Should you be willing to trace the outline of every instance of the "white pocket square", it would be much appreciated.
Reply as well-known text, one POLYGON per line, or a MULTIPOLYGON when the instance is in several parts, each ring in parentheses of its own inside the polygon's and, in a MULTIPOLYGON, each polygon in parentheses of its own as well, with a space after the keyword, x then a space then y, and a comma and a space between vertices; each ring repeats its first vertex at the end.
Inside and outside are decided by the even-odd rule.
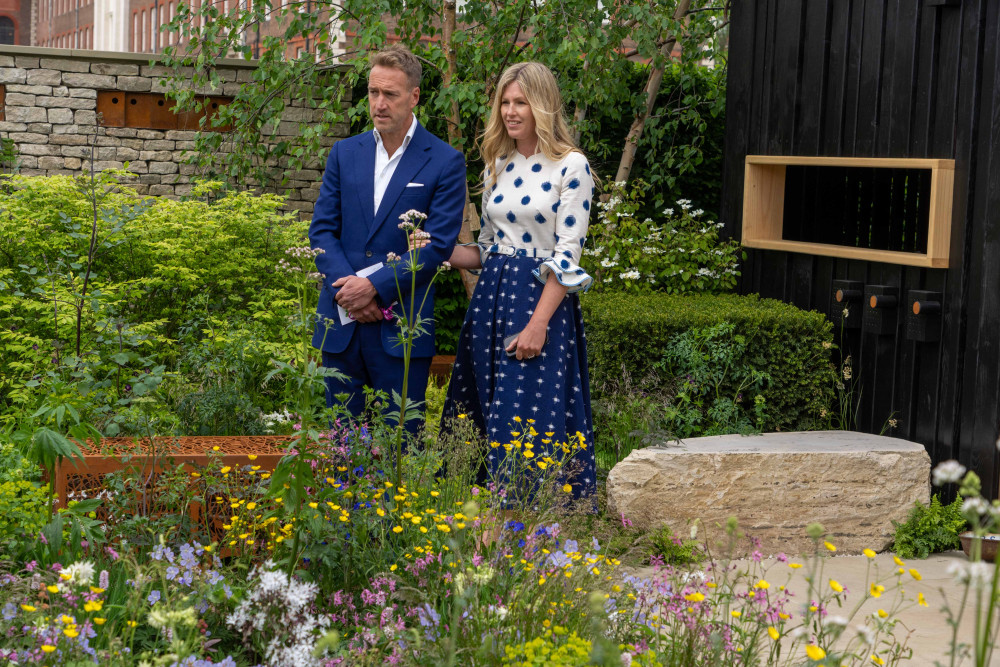
POLYGON ((424 185, 423 183, 419 183, 411 182, 406 185, 407 188, 423 187, 424 185))

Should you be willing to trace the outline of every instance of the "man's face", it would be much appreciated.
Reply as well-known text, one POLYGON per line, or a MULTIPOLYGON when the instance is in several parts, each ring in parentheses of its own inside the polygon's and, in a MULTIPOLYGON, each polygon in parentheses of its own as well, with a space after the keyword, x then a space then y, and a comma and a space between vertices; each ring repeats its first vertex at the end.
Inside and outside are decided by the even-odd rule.
POLYGON ((410 126, 413 110, 419 100, 419 88, 411 88, 405 73, 399 69, 381 66, 376 66, 371 69, 368 83, 369 111, 374 124, 381 134, 392 136, 397 135, 401 138, 410 126))

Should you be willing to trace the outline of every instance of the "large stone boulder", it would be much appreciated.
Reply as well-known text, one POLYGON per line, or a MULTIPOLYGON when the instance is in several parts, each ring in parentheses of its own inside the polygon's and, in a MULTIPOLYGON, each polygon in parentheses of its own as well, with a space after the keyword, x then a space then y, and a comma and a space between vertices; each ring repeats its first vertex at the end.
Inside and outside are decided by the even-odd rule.
POLYGON ((646 529, 666 522, 677 534, 686 535, 690 521, 700 519, 703 526, 724 525, 729 516, 736 516, 744 533, 761 540, 764 554, 811 552, 813 544, 804 531, 808 524, 820 521, 841 553, 856 553, 868 547, 879 551, 891 545, 894 533, 893 520, 904 521, 914 501, 929 502, 930 459, 922 445, 899 439, 845 431, 773 433, 750 436, 730 435, 694 438, 633 451, 609 473, 607 488, 610 510, 646 529))

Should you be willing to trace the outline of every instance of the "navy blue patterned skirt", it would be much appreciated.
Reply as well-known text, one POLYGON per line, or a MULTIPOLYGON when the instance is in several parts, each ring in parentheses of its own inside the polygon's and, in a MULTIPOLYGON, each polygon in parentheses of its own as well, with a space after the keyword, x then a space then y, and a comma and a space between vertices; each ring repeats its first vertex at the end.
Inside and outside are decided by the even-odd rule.
MULTIPOLYGON (((538 358, 520 361, 505 354, 503 339, 521 331, 527 324, 544 287, 531 273, 542 262, 541 258, 492 254, 486 260, 461 330, 455 362, 444 408, 443 421, 465 413, 490 443, 510 443, 513 433, 522 433, 532 426, 539 432, 537 443, 544 439, 557 443, 575 443, 582 436, 586 448, 574 452, 568 466, 565 481, 572 485, 574 497, 588 496, 596 491, 596 474, 585 335, 578 297, 574 293, 564 298, 550 320, 548 328, 549 339, 538 358)), ((488 446, 487 463, 490 478, 503 484, 511 480, 496 479, 511 467, 503 465, 504 457, 512 454, 505 447, 488 446)))

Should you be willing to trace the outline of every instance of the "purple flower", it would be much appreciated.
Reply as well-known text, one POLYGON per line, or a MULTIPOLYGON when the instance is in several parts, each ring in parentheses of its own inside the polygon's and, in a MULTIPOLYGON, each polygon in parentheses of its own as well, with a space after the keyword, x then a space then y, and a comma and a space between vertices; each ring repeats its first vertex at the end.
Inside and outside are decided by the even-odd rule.
POLYGON ((148 595, 147 600, 151 606, 153 605, 161 599, 161 594, 158 590, 154 590, 148 595))
POLYGON ((516 521, 512 520, 507 523, 508 529, 515 533, 522 531, 525 527, 523 523, 516 521))

